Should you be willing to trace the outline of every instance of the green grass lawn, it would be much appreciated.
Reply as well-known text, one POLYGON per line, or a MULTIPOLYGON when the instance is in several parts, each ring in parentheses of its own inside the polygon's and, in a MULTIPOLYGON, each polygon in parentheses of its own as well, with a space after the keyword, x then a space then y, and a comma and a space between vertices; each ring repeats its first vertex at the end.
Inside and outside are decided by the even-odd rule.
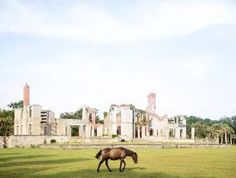
POLYGON ((94 157, 98 150, 98 149, 77 150, 49 149, 38 149, 40 148, 30 149, 17 148, 11 149, 0 149, 0 178, 6 177, 7 178, 14 177, 18 178, 22 177, 26 178, 31 177, 36 177, 43 178, 47 177, 51 178, 53 177, 58 178, 63 177, 67 178, 71 177, 76 178, 106 178, 104 177, 113 178, 117 177, 128 178, 132 178, 165 177, 169 178, 182 177, 217 177, 221 178, 226 177, 232 178, 236 177, 236 146, 228 148, 218 148, 184 149, 131 149, 138 153, 139 157, 139 164, 134 164, 131 158, 126 158, 126 168, 124 172, 120 173, 118 169, 119 165, 119 161, 109 161, 109 165, 113 171, 109 173, 104 163, 101 167, 100 173, 95 172, 99 161, 94 157))

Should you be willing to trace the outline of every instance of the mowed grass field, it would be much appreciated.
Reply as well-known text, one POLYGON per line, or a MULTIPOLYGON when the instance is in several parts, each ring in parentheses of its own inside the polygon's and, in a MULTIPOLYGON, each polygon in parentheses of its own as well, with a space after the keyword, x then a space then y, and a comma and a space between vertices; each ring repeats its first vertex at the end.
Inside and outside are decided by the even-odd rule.
POLYGON ((177 149, 153 149, 149 148, 145 149, 131 149, 138 153, 139 157, 139 163, 135 165, 130 157, 126 158, 126 168, 124 172, 120 173, 118 169, 119 165, 119 161, 108 161, 112 171, 109 173, 104 163, 101 167, 99 174, 96 170, 99 161, 94 157, 98 150, 98 149, 71 150, 57 149, 24 148, 4 149, 0 149, 0 178, 6 178, 14 177, 19 178, 23 177, 26 178, 61 178, 59 177, 68 178, 72 177, 77 178, 146 178, 153 177, 157 178, 162 177, 170 178, 181 177, 203 177, 236 178, 236 146, 228 148, 209 148, 177 149))

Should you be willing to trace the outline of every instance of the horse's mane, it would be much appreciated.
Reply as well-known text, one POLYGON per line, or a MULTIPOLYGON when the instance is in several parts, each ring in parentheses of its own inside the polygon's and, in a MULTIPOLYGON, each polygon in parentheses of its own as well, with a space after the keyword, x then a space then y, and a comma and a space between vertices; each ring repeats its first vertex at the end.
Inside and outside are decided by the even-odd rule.
POLYGON ((124 150, 127 155, 132 155, 136 153, 134 152, 133 151, 123 147, 119 147, 119 148, 124 150))

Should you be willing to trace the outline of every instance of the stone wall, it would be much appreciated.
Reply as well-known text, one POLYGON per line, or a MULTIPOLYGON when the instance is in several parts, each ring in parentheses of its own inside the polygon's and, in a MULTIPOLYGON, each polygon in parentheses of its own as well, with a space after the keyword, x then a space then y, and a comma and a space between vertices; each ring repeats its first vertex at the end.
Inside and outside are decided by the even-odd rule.
POLYGON ((218 139, 206 139, 208 138, 204 139, 186 139, 176 138, 168 137, 170 138, 162 137, 152 136, 148 136, 142 139, 135 139, 136 142, 157 142, 174 143, 189 143, 206 144, 217 144, 219 143, 218 139))
POLYGON ((88 144, 109 144, 119 142, 119 139, 117 138, 91 138, 87 139, 85 138, 71 137, 69 142, 71 143, 75 143, 88 144))
POLYGON ((0 148, 3 148, 4 142, 4 140, 2 136, 0 136, 0 148))
MULTIPOLYGON (((90 139, 74 137, 64 136, 32 136, 24 135, 26 136, 20 135, 22 136, 12 136, 8 137, 7 142, 7 144, 9 148, 14 147, 30 147, 33 145, 42 145, 46 143, 50 145, 54 144, 50 144, 52 140, 56 140, 56 143, 62 143, 65 145, 69 144, 86 145, 90 145, 90 146, 94 144, 101 145, 108 145, 116 143, 116 144, 122 141, 118 138, 92 138, 90 139)), ((200 140, 182 139, 169 139, 154 137, 148 137, 148 139, 137 139, 131 140, 133 141, 127 144, 130 145, 137 145, 143 147, 145 146, 143 145, 147 145, 150 147, 175 147, 179 148, 184 147, 208 147, 209 144, 212 148, 213 144, 215 146, 219 145, 216 140, 209 140, 204 139, 200 140)), ((4 141, 3 137, 0 137, 0 148, 3 148, 4 141)))
MULTIPOLYGON (((7 144, 9 148, 16 147, 31 147, 32 145, 36 146, 34 145, 50 144, 51 142, 51 140, 56 140, 56 143, 63 143, 67 144, 68 143, 72 144, 76 143, 81 144, 97 144, 101 143, 106 144, 110 144, 115 143, 119 141, 118 138, 94 138, 88 139, 75 137, 63 136, 38 136, 20 135, 18 136, 10 136, 7 141, 7 144)), ((0 148, 3 148, 3 137, 0 137, 0 148)))
POLYGON ((14 147, 30 147, 32 145, 38 145, 46 143, 51 143, 51 140, 56 140, 57 143, 64 143, 69 142, 70 137, 64 136, 30 136, 26 135, 24 136, 20 135, 22 136, 10 136, 8 140, 8 146, 9 148, 14 147))
POLYGON ((156 149, 171 148, 224 148, 229 147, 232 145, 220 144, 187 144, 175 143, 177 144, 171 143, 154 143, 152 144, 65 144, 61 145, 55 144, 50 144, 40 145, 40 148, 63 149, 91 149, 95 148, 100 149, 107 147, 117 147, 136 148, 152 148, 156 149))

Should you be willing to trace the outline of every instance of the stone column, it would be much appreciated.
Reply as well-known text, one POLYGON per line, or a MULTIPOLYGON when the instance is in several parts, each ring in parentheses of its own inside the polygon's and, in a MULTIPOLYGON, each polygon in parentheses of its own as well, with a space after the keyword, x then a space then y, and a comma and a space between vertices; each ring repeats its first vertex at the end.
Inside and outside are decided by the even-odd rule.
POLYGON ((147 128, 147 136, 150 136, 150 131, 149 133, 150 129, 147 125, 146 130, 147 128))
POLYGON ((176 133, 175 138, 179 139, 180 137, 180 128, 176 128, 176 133))
POLYGON ((170 131, 168 127, 166 134, 167 140, 169 137, 169 135, 170 131))
POLYGON ((225 131, 225 143, 226 145, 228 141, 227 138, 227 133, 225 131))
POLYGON ((90 138, 91 137, 90 133, 91 127, 88 125, 86 125, 85 130, 85 136, 86 138, 90 138))
POLYGON ((94 137, 94 126, 91 126, 91 137, 94 137))
POLYGON ((191 129, 191 139, 194 139, 195 137, 195 128, 193 126, 191 129))
POLYGON ((78 137, 79 137, 81 132, 80 129, 80 125, 78 125, 78 137))
POLYGON ((187 127, 183 128, 182 136, 184 136, 182 138, 186 139, 186 128, 187 127))
POLYGON ((137 133, 138 131, 137 135, 139 139, 140 137, 140 127, 137 127, 137 133))
POLYGON ((144 126, 140 129, 142 129, 142 138, 145 137, 145 127, 144 126))

